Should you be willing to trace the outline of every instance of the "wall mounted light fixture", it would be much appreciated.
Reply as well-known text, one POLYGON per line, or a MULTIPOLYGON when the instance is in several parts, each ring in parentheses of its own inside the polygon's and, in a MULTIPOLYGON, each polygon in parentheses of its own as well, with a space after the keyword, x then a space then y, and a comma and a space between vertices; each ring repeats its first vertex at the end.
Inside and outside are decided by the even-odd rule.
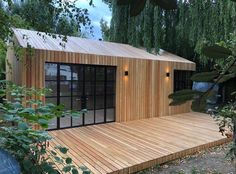
POLYGON ((170 77, 170 72, 167 72, 166 75, 166 77, 170 77))
POLYGON ((128 71, 125 71, 124 75, 127 76, 128 76, 128 71))

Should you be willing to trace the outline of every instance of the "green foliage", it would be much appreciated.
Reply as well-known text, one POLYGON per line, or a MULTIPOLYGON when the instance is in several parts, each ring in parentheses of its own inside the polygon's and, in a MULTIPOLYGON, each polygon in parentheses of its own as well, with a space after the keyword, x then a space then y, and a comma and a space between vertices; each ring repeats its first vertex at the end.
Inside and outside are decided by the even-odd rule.
MULTIPOLYGON (((215 95, 213 89, 217 84, 221 84, 226 82, 236 77, 236 43, 236 39, 235 35, 231 35, 231 39, 224 43, 220 43, 223 45, 227 45, 227 49, 226 47, 218 46, 215 45, 211 47, 207 47, 203 49, 204 53, 208 56, 212 55, 214 59, 219 59, 221 60, 221 64, 216 64, 214 67, 213 71, 209 72, 195 73, 191 78, 192 81, 199 82, 208 82, 213 83, 212 85, 206 92, 202 93, 196 93, 194 94, 188 91, 183 90, 183 95, 181 90, 169 96, 172 100, 171 105, 176 105, 184 103, 187 101, 195 99, 194 100, 191 107, 195 110, 197 110, 204 111, 208 98, 212 96, 213 95, 215 95)), ((235 86, 235 90, 236 92, 236 88, 235 86)))
POLYGON ((173 100, 172 101, 170 104, 171 106, 175 105, 179 105, 185 103, 187 101, 192 100, 198 96, 199 95, 203 93, 198 91, 187 89, 183 89, 185 90, 181 90, 169 95, 169 98, 173 100))
POLYGON ((216 44, 212 46, 207 46, 202 49, 202 53, 211 58, 217 59, 228 58, 231 54, 232 56, 232 51, 229 49, 222 46, 216 45, 216 44))
POLYGON ((112 18, 110 28, 110 41, 130 44, 137 47, 144 47, 148 50, 154 49, 157 54, 160 48, 186 58, 192 60, 205 66, 206 71, 210 71, 209 64, 214 64, 214 60, 205 56, 202 52, 202 48, 207 45, 212 45, 220 40, 227 41, 230 37, 229 33, 233 33, 235 29, 236 25, 235 15, 236 11, 236 4, 229 0, 221 0, 217 1, 213 0, 205 1, 206 0, 188 1, 181 0, 177 1, 178 8, 176 10, 166 11, 158 6, 154 6, 151 0, 147 0, 144 8, 140 14, 134 17, 129 17, 129 8, 126 6, 120 6, 114 1, 105 1, 110 4, 112 3, 112 18))
MULTIPOLYGON (((1 81, 0 96, 3 101, 0 105, 1 114, 0 117, 0 147, 6 150, 14 156, 18 160, 23 174, 32 174, 30 173, 39 174, 45 173, 52 174, 58 174, 56 165, 64 165, 63 171, 66 172, 78 173, 79 168, 74 165, 72 159, 66 155, 69 149, 65 147, 57 146, 53 148, 49 148, 49 144, 52 138, 45 129, 48 125, 49 120, 56 117, 60 117, 71 113, 73 111, 64 111, 64 106, 59 106, 49 103, 44 103, 42 98, 48 90, 46 89, 37 89, 18 86, 6 81, 1 81), (41 130, 37 130, 33 129, 34 125, 40 125, 41 130), (8 95, 8 99, 4 97, 8 95)), ((88 171, 87 169, 81 168, 80 170, 88 171)), ((80 112, 77 112, 77 116, 79 116, 80 112)), ((76 115, 74 111, 72 115, 76 115)))
MULTIPOLYGON (((141 13, 141 12, 145 7, 145 3, 146 5, 147 0, 138 0, 138 2, 135 0, 117 0, 117 5, 121 6, 122 5, 128 5, 130 8, 130 16, 136 16, 141 13)), ((159 6, 164 9, 167 10, 172 10, 177 8, 177 0, 151 0, 150 2, 155 6, 159 6)))
MULTIPOLYGON (((204 48, 203 51, 206 56, 211 56, 215 59, 221 59, 220 64, 216 64, 213 71, 209 72, 198 73, 192 76, 191 80, 199 82, 211 82, 212 86, 206 91, 198 94, 198 93, 194 94, 190 91, 184 92, 180 91, 170 95, 170 98, 173 100, 171 104, 173 105, 177 105, 187 102, 185 101, 193 100, 192 105, 192 110, 202 112, 206 112, 206 106, 209 99, 214 95, 216 95, 214 89, 215 85, 219 84, 224 85, 224 83, 236 77, 236 34, 233 34, 229 40, 225 42, 221 42, 220 44, 225 46, 216 45, 204 48)), ((233 133, 233 146, 231 150, 232 154, 232 158, 236 158, 236 102, 236 98, 232 98, 233 100, 229 103, 218 108, 214 109, 215 108, 208 110, 219 122, 220 132, 224 133, 226 129, 230 129, 233 133)), ((234 86, 234 91, 236 91, 236 86, 234 86)), ((235 93, 231 94, 235 96, 235 93)))
POLYGON ((101 19, 100 22, 100 26, 102 34, 102 37, 104 41, 109 41, 110 35, 110 29, 108 25, 108 22, 103 19, 101 19))
MULTIPOLYGON (((12 40, 12 28, 28 28, 49 33, 56 33, 61 35, 82 36, 81 29, 82 26, 92 32, 92 26, 90 26, 91 22, 88 16, 88 10, 76 6, 76 1, 67 1, 61 0, 57 1, 51 0, 44 1, 38 0, 28 0, 18 1, 4 0, 0 2, 0 64, 0 79, 5 79, 5 60, 7 47, 5 43, 12 40)), ((61 37, 62 41, 66 41, 66 37, 61 37)), ((52 37, 54 37, 57 35, 53 35, 47 34, 52 37)), ((92 1, 89 2, 92 4, 92 1)))
POLYGON ((210 114, 218 121, 220 132, 221 132, 223 136, 224 134, 229 137, 233 138, 233 142, 234 142, 228 154, 226 155, 229 156, 232 160, 235 159, 236 159, 236 102, 235 97, 234 101, 231 102, 218 108, 211 110, 210 109, 210 114), (233 137, 228 134, 232 134, 229 132, 231 131, 233 135, 233 137))
POLYGON ((210 71, 212 72, 205 72, 194 74, 191 78, 192 81, 199 82, 213 82, 215 78, 219 76, 219 72, 215 71, 210 71))

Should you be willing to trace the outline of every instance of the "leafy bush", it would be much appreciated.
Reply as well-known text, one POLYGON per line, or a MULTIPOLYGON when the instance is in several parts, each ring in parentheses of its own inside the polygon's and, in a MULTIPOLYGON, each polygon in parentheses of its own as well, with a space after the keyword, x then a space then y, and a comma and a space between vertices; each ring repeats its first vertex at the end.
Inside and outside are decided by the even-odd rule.
MULTIPOLYGON (((73 111, 64 111, 64 107, 61 105, 57 106, 53 104, 46 103, 43 101, 45 94, 50 90, 44 89, 38 89, 22 87, 5 81, 0 81, 0 96, 3 102, 0 105, 0 148, 5 149, 17 159, 21 167, 21 172, 24 174, 34 173, 35 174, 41 174, 45 173, 52 174, 57 174, 58 172, 56 165, 60 165, 64 166, 62 170, 64 173, 70 172, 74 174, 78 173, 79 168, 74 165, 72 159, 66 155, 69 150, 65 147, 57 146, 53 148, 49 147, 49 143, 52 138, 45 129, 48 127, 49 120, 53 118, 69 114, 75 116, 79 116, 80 113, 73 111), (39 130, 35 130, 33 126, 38 125, 42 128, 39 130)), ((80 169, 86 173, 90 173, 84 166, 80 169)))

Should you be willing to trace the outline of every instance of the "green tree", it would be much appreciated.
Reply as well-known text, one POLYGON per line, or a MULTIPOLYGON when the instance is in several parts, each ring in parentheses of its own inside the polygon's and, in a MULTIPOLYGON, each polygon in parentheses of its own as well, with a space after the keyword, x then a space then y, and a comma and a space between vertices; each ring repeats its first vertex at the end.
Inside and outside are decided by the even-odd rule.
POLYGON ((130 8, 126 5, 117 5, 116 1, 107 1, 112 7, 112 18, 110 28, 110 41, 130 44, 137 47, 144 47, 148 50, 156 50, 157 54, 160 47, 165 50, 194 61, 198 63, 199 66, 203 66, 203 64, 207 70, 210 64, 214 64, 213 59, 207 57, 201 53, 201 48, 207 44, 211 45, 221 40, 225 41, 229 39, 229 33, 231 33, 235 30, 236 24, 236 4, 229 0, 205 0, 191 1, 181 0, 177 1, 178 8, 174 10, 166 10, 151 3, 151 0, 147 0, 144 9, 136 16, 130 17, 129 12, 130 8))
MULTIPOLYGON (((226 42, 221 42, 217 44, 211 46, 207 46, 203 48, 202 52, 207 56, 216 59, 218 62, 211 71, 207 72, 203 72, 195 74, 190 79, 195 82, 207 82, 211 83, 211 87, 207 90, 205 92, 196 90, 182 90, 172 94, 168 97, 173 100, 169 105, 178 105, 186 102, 187 101, 192 100, 192 110, 202 112, 206 112, 209 99, 213 96, 217 95, 213 90, 216 85, 224 85, 228 81, 236 77, 236 33, 231 34, 231 38, 226 42)), ((223 134, 226 129, 230 129, 233 133, 233 146, 232 150, 233 158, 236 158, 236 101, 236 97, 234 96, 230 102, 219 106, 215 108, 210 108, 208 111, 215 117, 216 117, 219 122, 219 129, 223 134)), ((236 87, 235 85, 233 90, 236 91, 236 87)), ((232 95, 235 95, 235 91, 232 95)))
MULTIPOLYGON (((11 28, 20 28, 33 29, 38 31, 42 31, 48 33, 54 33, 63 35, 78 36, 85 36, 81 31, 81 27, 84 26, 90 29, 90 33, 92 30, 91 22, 88 16, 88 10, 76 6, 76 1, 65 1, 61 0, 57 1, 51 0, 24 0, 20 1, 4 0, 0 0, 0 54, 0 78, 3 79, 5 78, 5 63, 6 52, 7 48, 6 41, 11 41, 12 32, 11 28)), ((61 39, 66 39, 65 37, 61 39)), ((92 1, 89 2, 92 3, 92 1)))
POLYGON ((102 34, 102 37, 104 41, 109 41, 110 35, 110 29, 108 25, 108 22, 106 21, 102 18, 100 21, 100 26, 102 34))

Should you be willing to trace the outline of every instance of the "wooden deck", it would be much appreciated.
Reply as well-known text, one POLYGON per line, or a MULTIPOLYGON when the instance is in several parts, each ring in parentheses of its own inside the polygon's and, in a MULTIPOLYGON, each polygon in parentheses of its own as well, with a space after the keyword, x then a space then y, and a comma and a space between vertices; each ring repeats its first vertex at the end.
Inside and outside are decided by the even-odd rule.
POLYGON ((194 153, 200 150, 224 143, 225 142, 229 141, 218 132, 218 127, 212 118, 205 114, 196 113, 192 113, 180 114, 178 115, 134 121, 123 123, 113 123, 68 129, 54 131, 50 131, 50 134, 55 138, 51 144, 51 146, 60 144, 69 148, 69 155, 78 166, 85 166, 90 169, 93 173, 99 174, 106 173, 132 173, 159 164, 194 153))

